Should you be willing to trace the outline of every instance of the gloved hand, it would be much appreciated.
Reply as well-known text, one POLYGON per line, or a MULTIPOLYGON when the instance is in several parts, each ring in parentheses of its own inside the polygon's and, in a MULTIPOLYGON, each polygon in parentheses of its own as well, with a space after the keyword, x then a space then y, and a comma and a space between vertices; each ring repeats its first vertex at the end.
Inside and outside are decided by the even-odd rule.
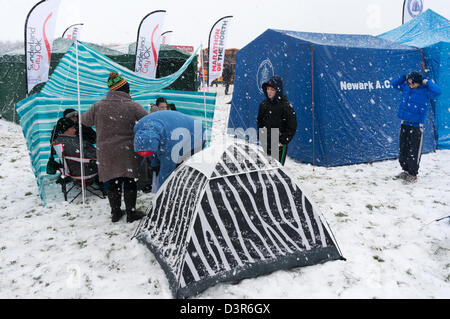
POLYGON ((428 80, 426 77, 424 80, 423 78, 422 84, 425 85, 427 84, 428 80))

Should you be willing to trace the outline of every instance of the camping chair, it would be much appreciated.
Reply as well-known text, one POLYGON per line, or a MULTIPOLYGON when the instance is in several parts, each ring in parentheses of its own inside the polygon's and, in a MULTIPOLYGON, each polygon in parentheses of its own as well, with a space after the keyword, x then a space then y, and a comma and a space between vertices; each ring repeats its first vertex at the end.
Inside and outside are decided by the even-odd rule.
POLYGON ((62 143, 59 143, 52 146, 58 156, 59 160, 61 164, 61 168, 58 169, 61 174, 57 182, 61 184, 61 188, 64 195, 65 202, 68 200, 67 196, 70 191, 75 187, 79 187, 80 189, 76 196, 69 202, 72 203, 82 192, 82 183, 84 183, 85 189, 92 194, 100 198, 105 198, 103 189, 100 186, 95 188, 94 184, 98 181, 98 173, 88 175, 84 175, 84 180, 82 176, 76 176, 72 175, 70 171, 69 166, 70 161, 77 162, 79 166, 81 163, 86 164, 97 160, 90 158, 84 158, 69 156, 64 155, 64 147, 62 143), (67 185, 71 183, 72 182, 71 188, 67 189, 67 185), (100 190, 101 195, 97 194, 100 190))

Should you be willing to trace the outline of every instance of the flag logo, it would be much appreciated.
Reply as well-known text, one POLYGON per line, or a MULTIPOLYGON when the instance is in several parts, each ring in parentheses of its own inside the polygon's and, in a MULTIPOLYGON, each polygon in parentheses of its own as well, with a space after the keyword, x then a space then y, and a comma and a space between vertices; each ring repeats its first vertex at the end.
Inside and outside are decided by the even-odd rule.
POLYGON ((408 12, 411 17, 415 17, 421 13, 423 9, 423 1, 421 0, 408 0, 407 8, 408 12))

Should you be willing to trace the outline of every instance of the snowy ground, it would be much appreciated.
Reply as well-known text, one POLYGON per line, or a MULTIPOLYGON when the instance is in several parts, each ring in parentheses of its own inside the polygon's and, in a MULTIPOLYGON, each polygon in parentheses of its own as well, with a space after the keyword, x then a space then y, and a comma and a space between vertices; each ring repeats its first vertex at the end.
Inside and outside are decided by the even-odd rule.
MULTIPOLYGON (((335 261, 313 266, 277 272, 257 278, 244 280, 237 285, 219 284, 200 294, 198 298, 450 298, 450 225, 448 219, 437 222, 432 221, 450 213, 450 149, 423 155, 418 183, 406 186, 390 178, 400 170, 396 160, 332 168, 324 168, 296 163, 288 158, 285 168, 309 193, 329 224, 347 261, 335 261)), ((61 203, 42 206, 20 126, 0 120, 0 298, 171 298, 167 280, 160 266, 146 247, 131 238, 139 222, 127 224, 124 219, 115 224, 110 222, 108 200, 88 197, 85 205, 61 203)), ((209 89, 219 92, 213 132, 215 136, 222 134, 230 105, 226 104, 232 97, 223 95, 223 87, 209 89)), ((146 209, 148 200, 148 195, 138 192, 138 208, 146 209)))

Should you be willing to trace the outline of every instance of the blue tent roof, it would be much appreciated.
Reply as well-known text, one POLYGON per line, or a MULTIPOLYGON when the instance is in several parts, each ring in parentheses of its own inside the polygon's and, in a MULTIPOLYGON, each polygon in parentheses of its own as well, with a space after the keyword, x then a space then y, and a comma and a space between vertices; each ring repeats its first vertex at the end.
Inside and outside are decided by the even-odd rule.
POLYGON ((383 49, 405 49, 405 46, 399 44, 391 41, 369 35, 336 34, 322 33, 316 33, 302 32, 283 30, 269 29, 296 39, 319 45, 344 47, 351 48, 360 48, 383 49))
POLYGON ((432 10, 428 9, 420 15, 397 28, 379 35, 381 38, 399 43, 422 48, 440 42, 450 42, 450 21, 432 10))

